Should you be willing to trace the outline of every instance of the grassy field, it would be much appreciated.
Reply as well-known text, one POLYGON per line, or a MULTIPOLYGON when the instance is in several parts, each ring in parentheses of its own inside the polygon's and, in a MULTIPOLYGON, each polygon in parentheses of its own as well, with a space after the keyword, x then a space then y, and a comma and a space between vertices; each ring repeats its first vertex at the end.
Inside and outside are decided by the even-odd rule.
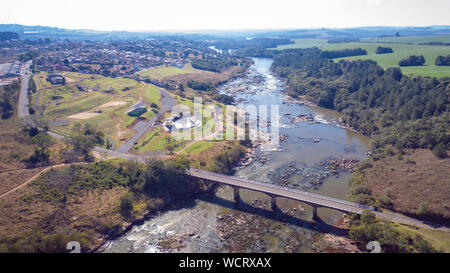
POLYGON ((162 66, 156 67, 141 71, 138 74, 143 77, 146 78, 154 79, 159 80, 164 80, 168 77, 182 74, 197 73, 202 73, 203 71, 196 69, 192 68, 192 67, 189 63, 182 68, 180 68, 173 66, 162 66))
POLYGON ((180 155, 198 155, 208 148, 219 144, 221 142, 217 141, 199 141, 186 148, 185 150, 180 153, 180 155))
POLYGON ((420 203, 428 203, 428 210, 450 218, 450 172, 448 166, 450 166, 450 158, 438 159, 429 149, 418 149, 415 151, 405 151, 405 155, 400 160, 397 156, 393 156, 377 161, 371 162, 372 167, 364 170, 366 183, 371 188, 373 196, 379 199, 390 200, 392 209, 399 212, 413 214, 417 213, 420 203))
POLYGON ((149 152, 160 151, 166 149, 167 144, 165 138, 171 135, 160 127, 157 127, 151 131, 138 141, 138 143, 134 148, 134 149, 139 151, 140 152, 149 152))
POLYGON ((424 237, 427 241, 431 243, 436 250, 446 253, 450 253, 450 232, 441 230, 436 230, 421 228, 412 227, 396 224, 399 229, 411 235, 420 235, 424 237))
POLYGON ((361 40, 364 42, 371 42, 392 43, 401 43, 416 44, 432 42, 445 42, 450 43, 450 35, 441 35, 439 36, 416 36, 394 37, 389 37, 365 38, 361 40))
POLYGON ((426 61, 425 65, 412 67, 401 67, 403 73, 407 74, 438 77, 450 76, 450 66, 435 66, 435 60, 438 56, 450 54, 450 46, 441 46, 419 45, 416 43, 435 41, 450 41, 450 36, 431 36, 429 37, 406 37, 378 39, 372 41, 383 41, 383 43, 367 42, 358 42, 346 43, 328 44, 326 40, 320 39, 300 39, 294 40, 296 44, 284 45, 277 47, 277 49, 298 48, 306 48, 316 46, 323 50, 336 50, 348 48, 356 48, 360 47, 366 50, 368 54, 363 56, 357 56, 342 58, 341 59, 357 60, 360 59, 371 59, 377 62, 382 68, 394 67, 398 67, 398 62, 405 57, 412 55, 423 55, 426 61), (395 51, 391 54, 375 54, 375 49, 379 46, 390 47, 395 51), (410 44, 405 44, 407 40, 410 44))

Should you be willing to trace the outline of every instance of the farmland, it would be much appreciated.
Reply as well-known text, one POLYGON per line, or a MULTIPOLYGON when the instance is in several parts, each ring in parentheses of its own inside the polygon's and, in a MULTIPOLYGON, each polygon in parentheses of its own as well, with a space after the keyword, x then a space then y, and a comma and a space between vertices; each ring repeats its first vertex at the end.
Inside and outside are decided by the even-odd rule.
POLYGON ((449 42, 450 36, 428 36, 424 37, 395 37, 371 39, 366 39, 362 42, 338 43, 329 44, 326 40, 320 39, 296 39, 294 44, 285 45, 277 47, 279 50, 291 48, 304 48, 316 46, 323 50, 337 50, 349 48, 362 48, 367 51, 367 55, 341 58, 336 59, 336 61, 343 59, 353 60, 366 59, 371 59, 377 62, 382 68, 394 67, 398 67, 398 62, 402 59, 411 55, 423 55, 426 61, 423 66, 401 67, 403 73, 407 74, 438 77, 450 76, 450 66, 435 66, 435 60, 438 56, 450 54, 450 46, 441 46, 421 45, 418 43, 429 42, 449 42), (375 54, 375 49, 380 46, 383 47, 391 47, 395 53, 389 54, 375 54))

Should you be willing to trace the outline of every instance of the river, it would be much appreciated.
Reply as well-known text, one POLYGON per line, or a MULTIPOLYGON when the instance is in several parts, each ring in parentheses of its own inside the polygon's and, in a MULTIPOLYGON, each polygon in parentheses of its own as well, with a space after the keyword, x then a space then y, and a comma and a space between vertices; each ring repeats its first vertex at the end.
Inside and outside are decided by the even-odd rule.
MULTIPOLYGON (((278 198, 277 203, 283 213, 272 214, 269 210, 270 198, 264 194, 245 190, 240 193, 242 200, 237 209, 234 207, 232 189, 222 185, 214 196, 210 194, 187 200, 151 218, 141 225, 134 227, 126 234, 105 244, 103 252, 228 252, 232 251, 247 252, 311 252, 312 239, 328 229, 340 219, 341 213, 321 207, 318 211, 321 222, 315 223, 312 219, 312 208, 295 201, 278 198)), ((220 92, 234 96, 239 105, 280 105, 280 133, 287 136, 286 142, 281 142, 279 151, 262 151, 257 147, 252 163, 237 170, 235 175, 259 181, 281 185, 341 199, 345 199, 348 189, 348 181, 353 174, 342 171, 337 174, 328 172, 323 164, 333 158, 352 158, 360 160, 365 158, 369 142, 368 138, 338 126, 337 120, 338 116, 335 112, 288 101, 284 93, 286 89, 285 83, 270 72, 271 59, 254 58, 254 63, 249 73, 222 86, 220 92), (313 117, 309 122, 294 118, 300 114, 313 117)))

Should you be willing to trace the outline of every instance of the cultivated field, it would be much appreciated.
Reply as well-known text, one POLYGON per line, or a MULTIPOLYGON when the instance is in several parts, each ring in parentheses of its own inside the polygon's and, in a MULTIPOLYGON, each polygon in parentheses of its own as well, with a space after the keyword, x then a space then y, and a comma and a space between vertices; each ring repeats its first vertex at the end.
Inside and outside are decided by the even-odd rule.
POLYGON ((423 55, 426 61, 425 65, 421 66, 407 67, 401 67, 403 73, 407 74, 438 77, 450 76, 450 66, 435 66, 435 59, 439 56, 445 56, 450 54, 450 46, 442 46, 420 45, 418 43, 429 42, 450 42, 450 36, 429 36, 421 37, 400 37, 396 38, 392 37, 387 38, 367 39, 362 42, 328 44, 326 40, 320 39, 300 39, 294 40, 296 44, 284 45, 277 47, 277 49, 300 48, 306 48, 316 46, 323 50, 338 50, 348 48, 362 48, 367 51, 367 55, 341 58, 340 59, 358 60, 359 59, 371 59, 377 62, 382 68, 394 67, 398 67, 398 62, 405 57, 412 55, 423 55), (375 54, 375 50, 378 46, 387 47, 391 47, 395 53, 389 54, 375 54))

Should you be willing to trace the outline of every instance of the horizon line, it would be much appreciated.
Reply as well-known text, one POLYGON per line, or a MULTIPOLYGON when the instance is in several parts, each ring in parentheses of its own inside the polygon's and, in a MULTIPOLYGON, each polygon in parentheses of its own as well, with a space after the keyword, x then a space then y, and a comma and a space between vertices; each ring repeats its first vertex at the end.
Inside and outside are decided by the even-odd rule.
POLYGON ((445 24, 439 25, 435 24, 431 25, 367 25, 347 27, 302 27, 290 27, 282 28, 284 27, 270 28, 241 28, 219 29, 166 29, 144 30, 132 30, 120 29, 103 30, 92 28, 71 28, 55 26, 43 25, 38 24, 36 25, 26 25, 18 23, 1 23, 0 26, 5 25, 16 25, 26 27, 43 27, 54 28, 73 31, 84 31, 107 32, 119 32, 142 33, 187 33, 230 32, 241 32, 262 31, 260 32, 269 31, 281 31, 304 30, 310 30, 333 29, 345 29, 368 28, 382 27, 391 28, 413 28, 446 27, 450 27, 450 25, 445 24))

